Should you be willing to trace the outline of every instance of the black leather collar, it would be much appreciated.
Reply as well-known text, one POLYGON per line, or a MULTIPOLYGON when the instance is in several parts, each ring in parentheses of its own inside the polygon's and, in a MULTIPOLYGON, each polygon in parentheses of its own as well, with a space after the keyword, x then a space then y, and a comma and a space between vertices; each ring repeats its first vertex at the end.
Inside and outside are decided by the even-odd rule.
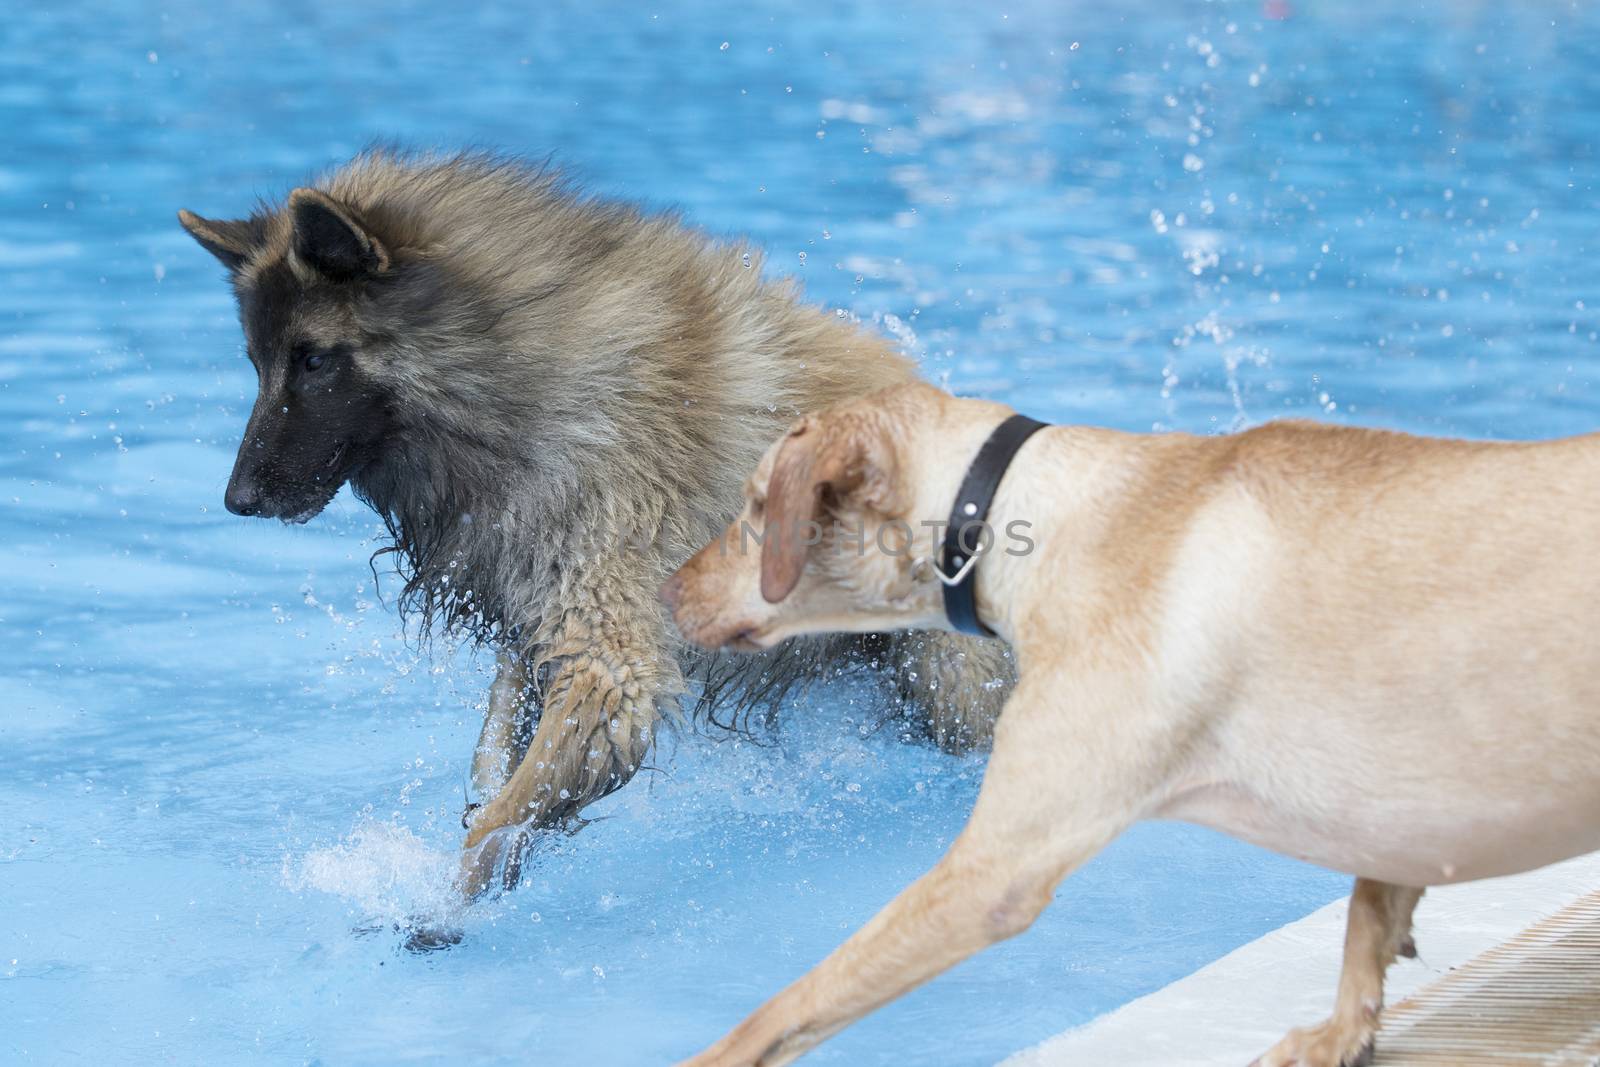
POLYGON ((995 633, 979 619, 975 599, 975 573, 977 560, 994 545, 995 539, 992 533, 985 538, 986 519, 999 485, 1016 453, 1031 436, 1049 424, 1018 414, 1005 420, 984 443, 967 472, 952 507, 938 567, 942 579, 944 607, 951 625, 960 632, 992 637, 995 633))

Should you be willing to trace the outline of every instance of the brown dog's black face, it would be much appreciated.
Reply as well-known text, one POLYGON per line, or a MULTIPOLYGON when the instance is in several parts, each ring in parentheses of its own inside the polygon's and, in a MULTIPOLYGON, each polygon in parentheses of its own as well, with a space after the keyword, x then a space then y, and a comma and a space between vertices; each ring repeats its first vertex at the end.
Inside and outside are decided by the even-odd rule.
POLYGON ((234 514, 304 522, 318 514, 353 475, 374 458, 393 427, 393 415, 383 389, 364 368, 362 356, 376 343, 357 327, 353 304, 384 284, 390 260, 382 244, 342 206, 313 190, 297 190, 288 203, 289 240, 281 255, 264 254, 273 225, 282 227, 284 220, 213 221, 182 212, 184 228, 232 271, 249 358, 257 373, 258 391, 225 495, 225 506, 234 514))
POLYGON ((318 514, 351 476, 375 456, 393 421, 382 390, 361 367, 359 357, 364 340, 355 329, 337 329, 340 295, 302 284, 285 263, 263 270, 255 284, 240 292, 240 306, 250 358, 258 377, 258 391, 226 492, 225 504, 232 513, 303 522, 318 514))

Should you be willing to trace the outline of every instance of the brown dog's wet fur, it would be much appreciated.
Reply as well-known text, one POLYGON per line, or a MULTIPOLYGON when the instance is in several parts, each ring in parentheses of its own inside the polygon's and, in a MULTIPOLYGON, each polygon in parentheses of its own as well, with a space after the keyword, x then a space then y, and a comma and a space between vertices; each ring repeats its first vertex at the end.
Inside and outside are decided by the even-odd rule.
MULTIPOLYGON (((859 1017, 994 942, 1027 929, 1062 881, 1136 820, 1166 817, 1194 822, 1356 876, 1335 1012, 1323 1025, 1293 1032, 1258 1060, 1259 1067, 1353 1067, 1372 1055, 1389 963, 1414 951, 1410 918, 1425 886, 1519 872, 1600 848, 1600 645, 1590 638, 1600 621, 1600 435, 1537 443, 1468 442, 1307 423, 1274 423, 1224 438, 1053 427, 1027 440, 1001 484, 989 519, 996 530, 1027 520, 1035 550, 984 554, 974 574, 979 615, 1014 647, 1021 676, 999 721, 987 773, 970 821, 943 859, 816 968, 783 991, 690 1064, 705 1067, 785 1064, 859 1017)), ((978 447, 1012 411, 995 403, 955 399, 927 385, 903 385, 801 420, 759 462, 734 527, 687 562, 662 591, 686 637, 703 645, 764 648, 798 634, 943 625, 942 590, 932 570, 937 536, 923 532, 907 552, 852 552, 839 532, 943 520, 978 447), (798 515, 830 531, 815 545, 769 538, 758 553, 740 553, 730 538, 739 523, 790 522, 798 515)))

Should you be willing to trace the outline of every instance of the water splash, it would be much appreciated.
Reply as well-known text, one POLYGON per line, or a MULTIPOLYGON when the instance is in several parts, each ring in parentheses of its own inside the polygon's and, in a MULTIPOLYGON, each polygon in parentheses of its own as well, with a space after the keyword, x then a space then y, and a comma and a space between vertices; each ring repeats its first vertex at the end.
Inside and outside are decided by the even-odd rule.
POLYGON ((445 916, 459 907, 461 901, 453 883, 457 868, 457 853, 433 847, 408 827, 371 820, 361 823, 336 845, 311 849, 301 857, 285 856, 282 883, 293 892, 318 891, 345 899, 366 916, 376 920, 406 924, 418 916, 445 916))

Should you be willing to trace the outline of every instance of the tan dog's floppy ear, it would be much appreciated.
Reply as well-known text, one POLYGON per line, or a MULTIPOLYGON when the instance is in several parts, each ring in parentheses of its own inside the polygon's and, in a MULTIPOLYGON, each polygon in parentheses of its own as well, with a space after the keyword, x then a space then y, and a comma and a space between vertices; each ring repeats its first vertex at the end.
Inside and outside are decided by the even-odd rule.
POLYGON ((761 594, 768 603, 777 603, 789 595, 799 581, 810 545, 800 528, 815 519, 819 497, 830 473, 818 463, 822 434, 815 419, 806 418, 790 431, 779 450, 768 485, 761 559, 761 594))
POLYGON ((296 257, 305 265, 331 279, 348 280, 367 274, 381 273, 390 267, 390 256, 382 243, 342 204, 319 190, 299 187, 290 194, 288 206, 293 228, 293 246, 296 257))
POLYGON ((228 270, 237 272, 249 256, 258 236, 252 223, 247 220, 217 220, 207 219, 187 210, 179 210, 178 215, 181 225, 203 247, 214 255, 228 270))
POLYGON ((779 450, 768 486, 761 561, 761 595, 769 603, 777 603, 789 595, 797 585, 815 536, 822 494, 827 488, 840 495, 857 494, 863 502, 887 513, 895 506, 899 496, 892 443, 882 429, 858 418, 835 417, 825 421, 808 416, 792 429, 779 450))

